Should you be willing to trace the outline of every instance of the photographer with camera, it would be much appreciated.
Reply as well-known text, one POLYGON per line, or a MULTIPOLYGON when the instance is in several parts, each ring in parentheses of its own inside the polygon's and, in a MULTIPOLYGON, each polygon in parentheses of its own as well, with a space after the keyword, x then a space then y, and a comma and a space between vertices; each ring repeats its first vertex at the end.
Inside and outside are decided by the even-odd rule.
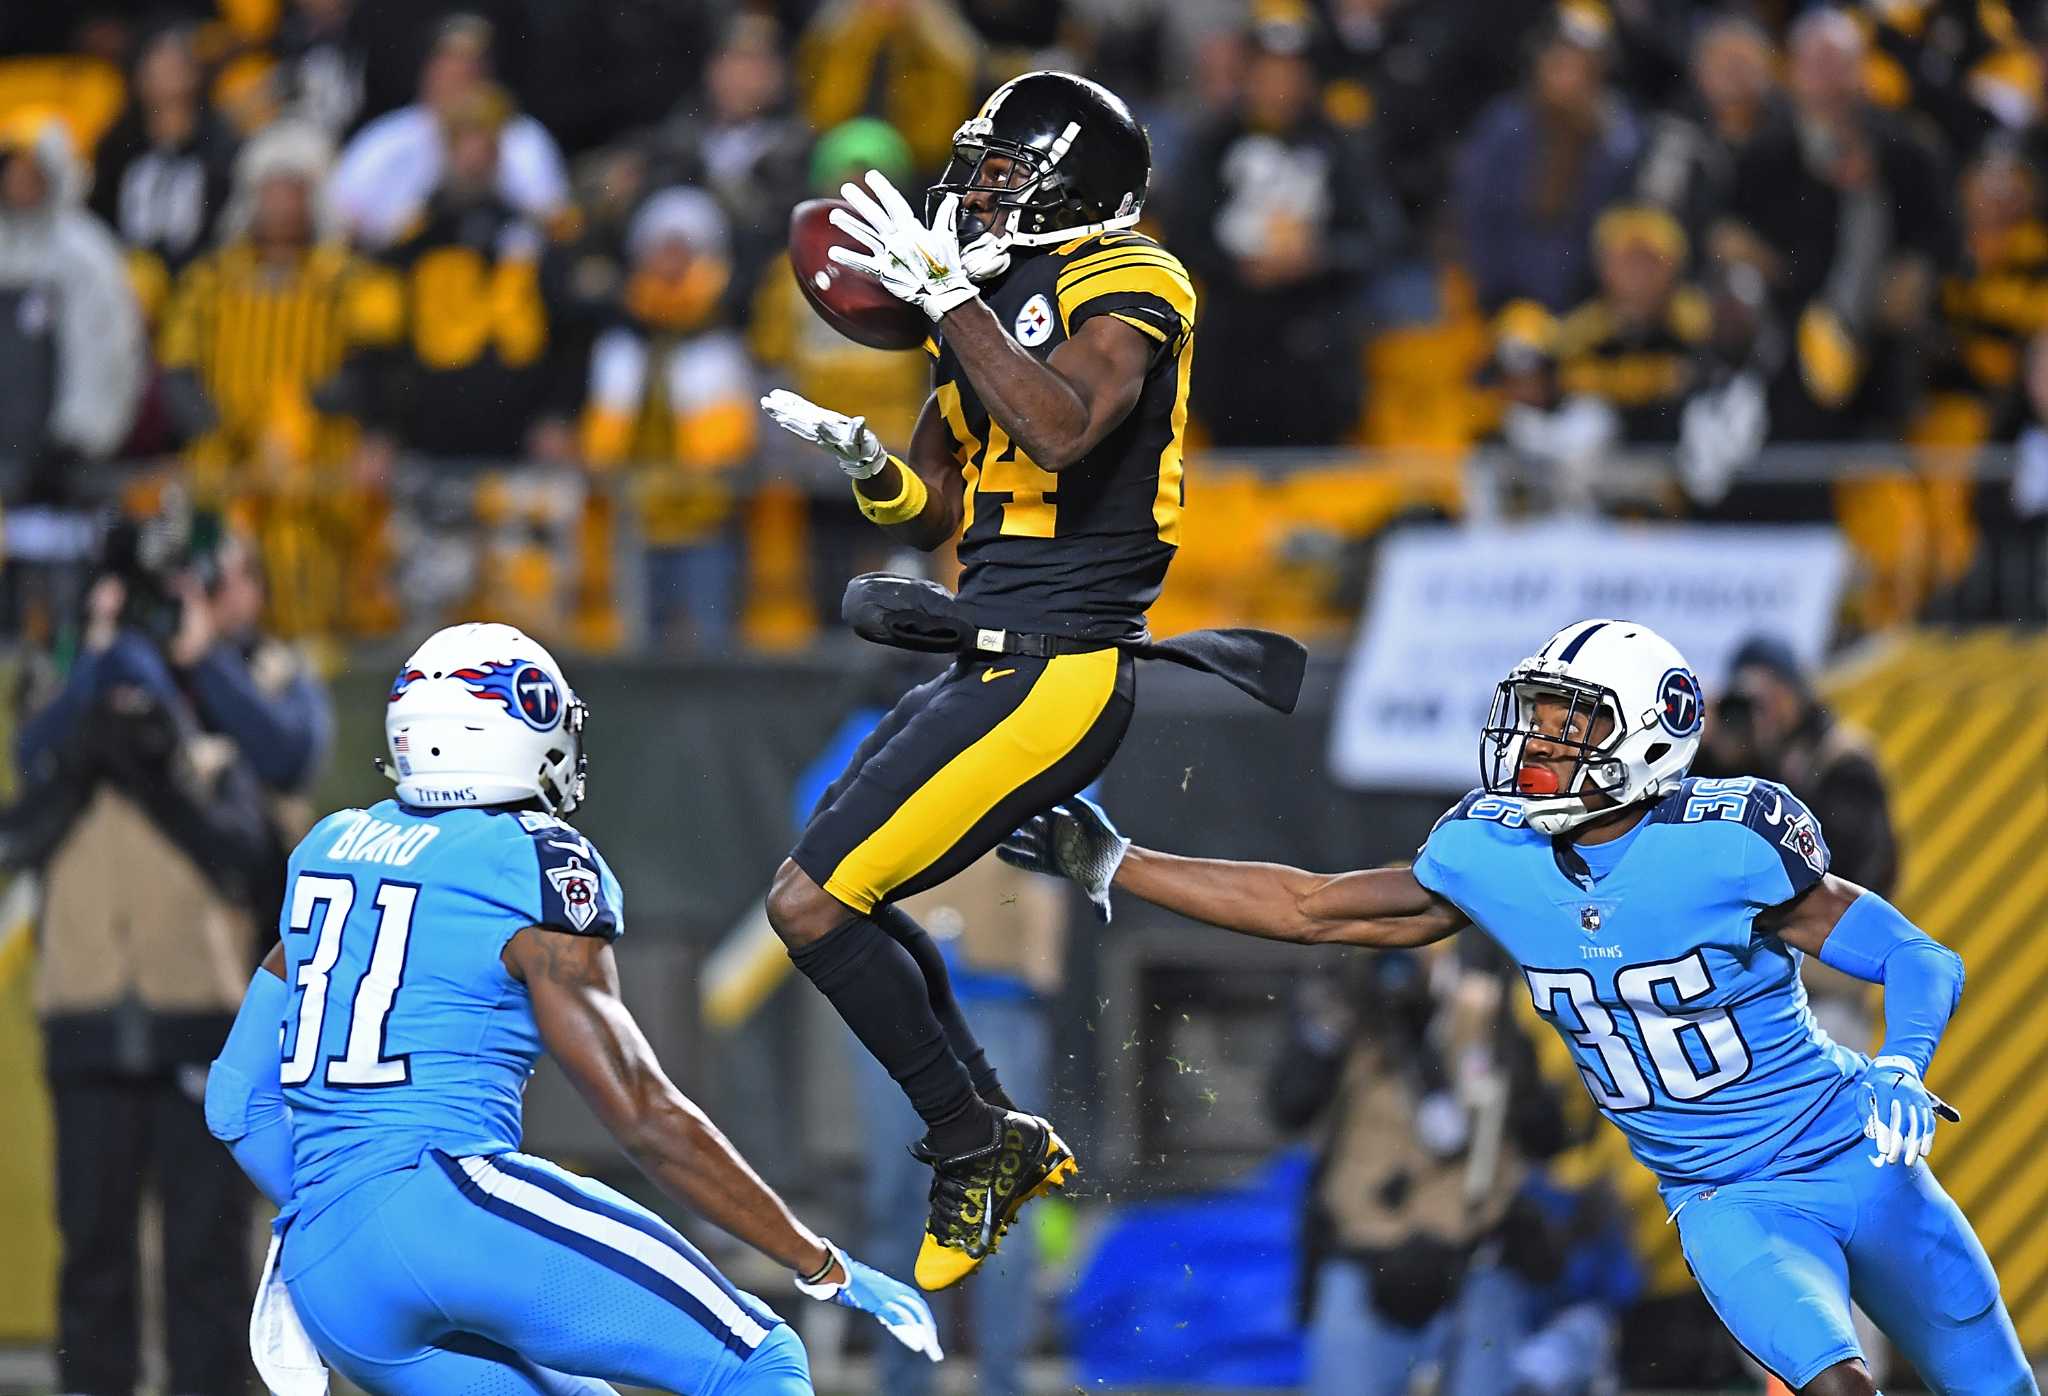
POLYGON ((1533 1365, 1523 1363, 1525 1345, 1554 1314, 1565 1236, 1524 1192, 1539 1164, 1569 1142, 1558 1090, 1540 1076, 1533 1046, 1516 1019, 1498 953, 1468 937, 1441 955, 1392 950, 1351 961, 1342 973, 1312 976, 1302 985, 1289 1042, 1268 1076, 1267 1111, 1282 1130, 1317 1129, 1318 1151, 1303 1232, 1309 1396, 1400 1396, 1426 1367, 1437 1370, 1436 1390, 1450 1396, 1582 1391, 1607 1368, 1609 1320, 1571 1321, 1533 1365))
POLYGON ((223 1396, 246 1389, 249 1369, 243 1339, 251 1191, 208 1133, 202 1106, 207 1065, 222 1047, 252 966, 276 921, 284 852, 307 824, 291 807, 319 766, 331 729, 326 694, 293 652, 261 634, 264 586, 251 550, 233 535, 195 549, 168 524, 115 530, 105 572, 89 587, 78 650, 63 686, 21 728, 18 751, 25 794, 6 818, 8 861, 36 866, 43 875, 36 993, 56 1130, 57 1209, 65 1249, 59 1282, 60 1389, 97 1396, 130 1396, 139 1378, 138 1237, 144 1179, 152 1180, 162 1227, 168 1391, 223 1396))
POLYGON ((1838 720, 1815 693, 1810 678, 1789 646, 1774 636, 1754 634, 1736 648, 1727 688, 1713 706, 1694 773, 1702 776, 1753 775, 1784 784, 1824 824, 1834 873, 1880 894, 1888 894, 1898 875, 1898 844, 1890 813, 1887 785, 1865 736, 1838 720))

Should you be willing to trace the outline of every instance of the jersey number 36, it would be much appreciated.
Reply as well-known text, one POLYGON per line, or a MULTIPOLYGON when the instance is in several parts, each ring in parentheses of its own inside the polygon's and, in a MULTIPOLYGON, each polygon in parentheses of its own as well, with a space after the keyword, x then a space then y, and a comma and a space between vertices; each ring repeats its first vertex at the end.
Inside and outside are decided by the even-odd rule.
MULTIPOLYGON (((1631 966, 1616 973, 1615 987, 1637 1029, 1637 1036, 1667 1097, 1680 1101, 1696 1101, 1746 1076, 1753 1062, 1729 1010, 1718 1008, 1685 1009, 1684 1005, 1707 994, 1714 986, 1701 954, 1696 951, 1676 960, 1631 966), (1658 988, 1667 987, 1671 1005, 1658 1001, 1658 988)), ((1649 1083, 1609 1009, 1599 1001, 1592 977, 1585 970, 1524 969, 1536 1011, 1558 1025, 1582 1050, 1579 1069, 1597 1104, 1613 1112, 1640 1109, 1654 1103, 1649 1083)))
MULTIPOLYGON (((403 1085, 410 1079, 410 1062, 403 1056, 384 1056, 385 1030, 402 977, 419 888, 417 884, 386 880, 379 882, 371 900, 379 915, 366 969, 356 984, 343 1052, 327 1061, 322 1083, 340 1088, 403 1085)), ((300 993, 296 1035, 286 1046, 280 1081, 287 1087, 307 1085, 315 1073, 330 990, 330 979, 341 955, 343 935, 358 894, 352 877, 301 873, 291 886, 289 932, 302 933, 318 929, 313 951, 299 966, 295 984, 300 993)))

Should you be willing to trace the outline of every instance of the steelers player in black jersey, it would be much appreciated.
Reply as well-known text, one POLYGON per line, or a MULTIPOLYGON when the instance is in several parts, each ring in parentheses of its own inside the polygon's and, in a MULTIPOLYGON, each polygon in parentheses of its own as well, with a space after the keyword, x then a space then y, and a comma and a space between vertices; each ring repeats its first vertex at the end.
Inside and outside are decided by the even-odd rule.
POLYGON ((1049 1122, 1014 1108, 960 1013, 935 944, 894 900, 940 883, 987 853, 1024 820, 1090 784, 1114 754, 1132 715, 1135 652, 1177 546, 1183 502, 1182 456, 1197 299, 1182 264, 1150 238, 1135 232, 1150 177, 1150 141, 1119 98, 1098 84, 1066 73, 1033 72, 1003 85, 955 135, 953 159, 921 217, 879 173, 842 191, 853 210, 833 218, 861 247, 831 254, 930 315, 935 386, 900 457, 862 423, 780 391, 763 401, 779 425, 837 454, 866 516, 904 542, 929 551, 957 537, 962 572, 954 613, 966 638, 952 668, 899 701, 829 790, 773 883, 767 914, 796 962, 905 1090, 928 1129, 912 1150, 933 1167, 932 1207, 915 1274, 927 1290, 955 1284, 988 1255, 1025 1201, 1065 1182, 1077 1163, 1049 1122))

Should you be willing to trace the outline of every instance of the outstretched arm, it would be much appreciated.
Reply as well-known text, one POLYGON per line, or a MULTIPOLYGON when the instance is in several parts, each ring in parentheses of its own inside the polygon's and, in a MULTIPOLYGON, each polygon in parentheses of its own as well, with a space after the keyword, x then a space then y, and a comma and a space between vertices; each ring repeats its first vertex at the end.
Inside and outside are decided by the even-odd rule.
POLYGON ((1880 895, 1829 873, 1793 900, 1765 911, 1757 919, 1758 928, 1856 978, 1884 986, 1885 1037, 1869 1076, 1871 1123, 1868 1131, 1877 1142, 1879 1162, 1905 1161, 1909 1167, 1930 1148, 1938 1116, 1957 1122, 1961 1116, 1921 1084, 1959 999, 1965 978, 1962 958, 1920 930, 1880 895))
POLYGON ((862 417, 847 417, 782 388, 761 398, 762 409, 784 430, 831 453, 853 483, 856 501, 865 516, 905 544, 929 552, 953 538, 963 519, 965 481, 950 428, 945 421, 935 394, 924 404, 903 457, 892 455, 862 417))
POLYGON ((871 503, 885 503, 903 496, 907 484, 902 472, 907 469, 917 475, 926 499, 921 511, 903 522, 881 525, 889 535, 921 551, 931 552, 951 540, 960 527, 964 510, 964 476, 953 450, 952 436, 933 397, 928 398, 917 420, 906 455, 893 458, 873 477, 855 482, 855 493, 871 503))
POLYGON ((1182 857, 1135 846, 1118 832, 1106 813, 1086 797, 1075 796, 1028 820, 1000 847, 1000 856, 1014 865, 1071 879, 1086 892, 1105 921, 1110 917, 1109 889, 1115 886, 1163 908, 1227 929, 1263 938, 1309 944, 1335 943, 1383 947, 1421 946, 1447 937, 1467 923, 1459 908, 1422 886, 1406 867, 1323 875, 1280 865, 1182 857))
POLYGON ((808 1296, 870 1314, 901 1344, 937 1362, 942 1356, 935 1323, 926 1303, 911 1288, 849 1257, 802 1223, 694 1103, 673 1086, 619 995, 616 963, 609 941, 534 926, 516 933, 502 955, 508 970, 527 985, 542 1041, 636 1164, 670 1196, 795 1272, 797 1288, 808 1296))
POLYGON ((668 1194, 733 1235, 801 1275, 815 1275, 831 1257, 824 1240, 798 1220, 705 1115, 665 1075, 649 1043, 619 997, 617 967, 609 941, 531 926, 514 936, 503 953, 508 970, 527 985, 542 1040, 604 1124, 643 1171, 668 1194))
POLYGON ((1421 885, 1407 868, 1386 868, 1325 875, 1276 864, 1188 858, 1132 846, 1111 884, 1151 903, 1213 925, 1262 938, 1308 944, 1345 944, 1387 948, 1420 946, 1446 938, 1468 924, 1462 911, 1421 885))

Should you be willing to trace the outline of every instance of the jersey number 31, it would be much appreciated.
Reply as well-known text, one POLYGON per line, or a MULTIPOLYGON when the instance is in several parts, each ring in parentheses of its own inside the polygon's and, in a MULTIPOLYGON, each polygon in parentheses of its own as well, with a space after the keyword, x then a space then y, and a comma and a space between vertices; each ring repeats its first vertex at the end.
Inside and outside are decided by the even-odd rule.
MULTIPOLYGON (((378 912, 376 932, 365 970, 356 984, 343 1053, 327 1059, 323 1084, 339 1087, 374 1087, 406 1084, 411 1068, 405 1056, 384 1056, 385 1030, 402 977, 419 886, 387 879, 378 884, 372 900, 378 912)), ((298 1030, 281 1069, 281 1083, 288 1087, 310 1083, 316 1068, 333 972, 342 951, 342 938, 358 893, 353 877, 301 873, 291 887, 289 931, 299 934, 318 929, 313 951, 299 966, 295 983, 301 995, 297 1013, 298 1030)))

